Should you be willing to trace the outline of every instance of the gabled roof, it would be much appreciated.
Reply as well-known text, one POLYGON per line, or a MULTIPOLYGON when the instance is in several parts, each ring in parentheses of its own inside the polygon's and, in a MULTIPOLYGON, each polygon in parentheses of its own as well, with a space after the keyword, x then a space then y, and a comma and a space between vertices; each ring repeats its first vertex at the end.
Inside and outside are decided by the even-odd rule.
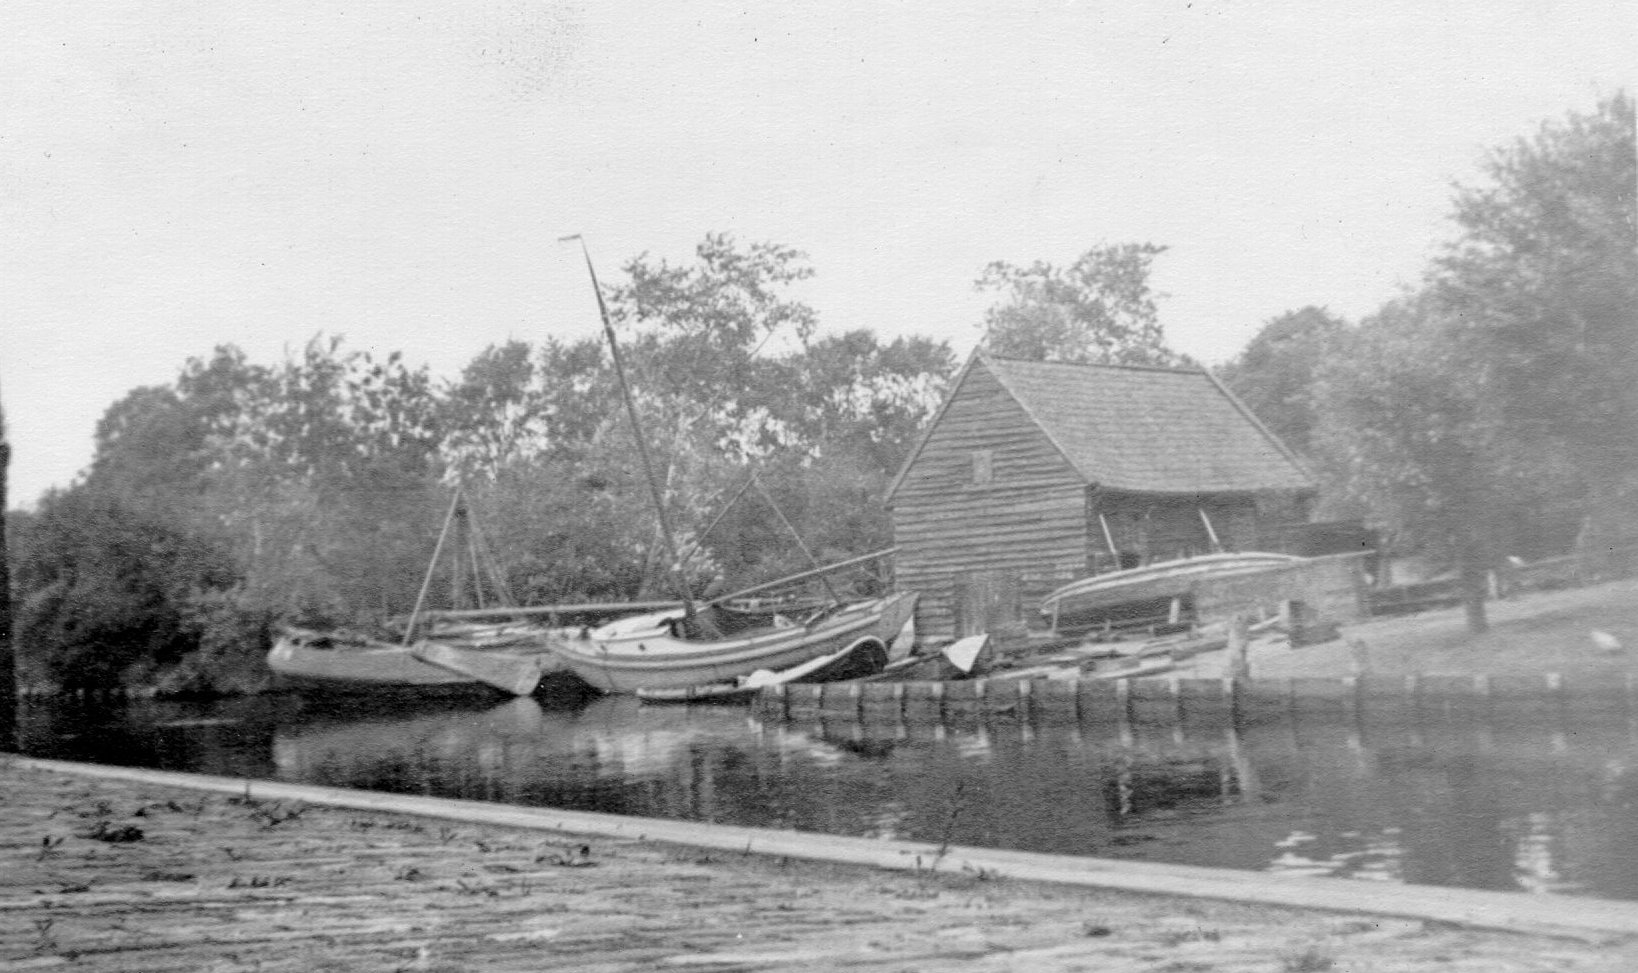
MULTIPOLYGON (((1314 482, 1297 457, 1275 437, 1211 374, 1205 370, 1040 362, 999 358, 976 351, 951 389, 954 399, 971 368, 984 368, 999 382, 1085 481, 1112 490, 1155 493, 1207 493, 1313 490, 1314 482)), ((889 502, 919 457, 949 405, 948 399, 922 436, 887 494, 889 502)))

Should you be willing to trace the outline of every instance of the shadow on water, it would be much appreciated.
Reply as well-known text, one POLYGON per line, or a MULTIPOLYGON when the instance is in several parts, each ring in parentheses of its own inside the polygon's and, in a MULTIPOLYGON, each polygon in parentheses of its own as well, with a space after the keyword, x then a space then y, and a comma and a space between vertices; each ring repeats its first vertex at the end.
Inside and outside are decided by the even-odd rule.
POLYGON ((289 695, 211 702, 19 702, 18 749, 34 755, 532 805, 836 833, 1368 879, 1638 899, 1638 733, 1624 716, 1570 724, 1561 719, 1433 719, 1411 726, 1364 729, 1348 721, 1278 722, 1241 729, 1202 731, 1088 724, 1042 727, 1006 721, 919 725, 848 722, 763 723, 737 708, 642 706, 630 698, 606 697, 585 702, 357 697, 328 699, 289 695))

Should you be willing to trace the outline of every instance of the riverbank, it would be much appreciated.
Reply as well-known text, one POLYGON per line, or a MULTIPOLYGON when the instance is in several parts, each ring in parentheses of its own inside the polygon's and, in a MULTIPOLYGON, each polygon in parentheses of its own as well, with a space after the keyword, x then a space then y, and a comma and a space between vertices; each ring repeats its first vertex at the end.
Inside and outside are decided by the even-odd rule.
MULTIPOLYGON (((1344 626, 1336 640, 1295 648, 1284 639, 1255 639, 1249 647, 1248 658, 1252 678, 1340 678, 1360 673, 1356 644, 1363 644, 1365 672, 1381 676, 1428 675, 1514 677, 1556 673, 1568 677, 1624 677, 1638 658, 1638 578, 1628 578, 1586 587, 1523 593, 1487 604, 1491 630, 1479 636, 1467 632, 1462 608, 1450 608, 1344 626), (1614 638, 1614 643, 1594 637, 1594 631, 1614 638)), ((1226 652, 1212 652, 1181 664, 1172 675, 1214 677, 1227 675, 1230 662, 1226 652)))
POLYGON ((1638 946, 1631 940, 1593 942, 1467 929, 1444 923, 1070 888, 951 868, 897 873, 639 840, 482 825, 49 772, 0 762, 0 964, 12 969, 161 970, 815 970, 867 967, 880 970, 1347 971, 1611 971, 1638 968, 1638 946))

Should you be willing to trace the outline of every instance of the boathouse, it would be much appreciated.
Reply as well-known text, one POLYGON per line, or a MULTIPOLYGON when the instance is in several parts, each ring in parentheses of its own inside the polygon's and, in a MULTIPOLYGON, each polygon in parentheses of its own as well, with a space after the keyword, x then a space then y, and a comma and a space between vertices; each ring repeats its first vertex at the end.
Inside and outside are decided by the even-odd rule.
POLYGON ((1290 526, 1306 521, 1315 483, 1298 459, 1206 370, 1036 362, 1001 358, 979 351, 969 358, 886 494, 898 550, 895 574, 900 589, 921 591, 916 623, 921 636, 935 639, 1039 624, 1038 605, 1047 592, 1085 575, 1218 550, 1283 550, 1290 526))

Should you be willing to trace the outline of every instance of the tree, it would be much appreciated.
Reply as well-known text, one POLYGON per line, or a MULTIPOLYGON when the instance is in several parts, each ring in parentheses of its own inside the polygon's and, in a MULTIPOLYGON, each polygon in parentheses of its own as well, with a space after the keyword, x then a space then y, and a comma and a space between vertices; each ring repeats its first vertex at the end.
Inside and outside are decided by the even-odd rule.
POLYGON ((802 252, 772 243, 754 243, 742 250, 729 233, 710 233, 696 248, 696 262, 690 266, 651 261, 645 253, 623 265, 630 282, 617 283, 609 292, 610 312, 634 344, 629 356, 634 366, 633 380, 654 395, 682 397, 702 405, 733 399, 747 388, 757 352, 769 337, 782 330, 804 343, 811 337, 818 318, 810 306, 784 295, 785 288, 815 275, 802 252))
POLYGON ((43 658, 45 675, 61 687, 98 689, 144 683, 157 667, 177 662, 196 644, 187 629, 186 606, 194 594, 231 585, 234 571, 226 553, 147 505, 130 506, 112 493, 83 483, 46 495, 31 522, 17 555, 19 591, 23 593, 18 633, 43 658))
POLYGON ((980 290, 999 292, 1002 298, 985 313, 983 343, 998 356, 1047 361, 1172 366, 1187 362, 1166 346, 1149 278, 1151 261, 1168 248, 1147 243, 1093 246, 1067 268, 1037 261, 1025 268, 1001 261, 991 263, 974 285, 980 290))
POLYGON ((216 424, 209 451, 210 500, 204 512, 230 538, 248 590, 247 604, 279 616, 317 622, 361 621, 410 610, 448 494, 441 484, 440 408, 426 369, 407 367, 396 351, 380 361, 368 353, 343 349, 341 339, 318 336, 278 367, 264 370, 260 380, 238 390, 235 413, 216 424))
POLYGON ((1311 454, 1311 439, 1317 413, 1313 387, 1316 370, 1325 362, 1348 327, 1346 322, 1323 308, 1311 306, 1286 312, 1265 322, 1240 355, 1221 369, 1220 376, 1228 387, 1286 445, 1304 456, 1311 454))
POLYGON ((857 329, 819 339, 780 359, 759 397, 793 432, 803 451, 816 455, 846 448, 864 453, 880 471, 892 476, 903 462, 923 424, 936 409, 957 363, 947 342, 918 337, 901 337, 885 343, 869 330, 857 329))
POLYGON ((10 563, 7 529, 7 481, 10 457, 10 447, 6 432, 3 405, 0 405, 0 692, 8 700, 16 694, 15 675, 16 671, 14 643, 12 638, 13 620, 10 563))
POLYGON ((1460 233, 1439 259, 1433 275, 1435 292, 1466 356, 1483 364, 1482 394, 1518 449, 1538 453, 1564 451, 1587 491, 1587 534, 1607 548, 1638 541, 1638 358, 1638 213, 1634 199, 1638 173, 1633 99, 1623 91, 1601 101, 1593 111, 1544 124, 1533 138, 1516 140, 1491 152, 1484 164, 1484 182, 1456 189, 1453 218, 1460 233))
POLYGON ((86 481, 95 487, 117 493, 128 502, 142 501, 161 505, 190 506, 206 487, 206 475, 218 459, 214 440, 237 421, 243 403, 271 396, 269 370, 248 363, 242 351, 231 345, 218 346, 209 359, 190 358, 172 384, 135 388, 107 409, 97 424, 94 438, 95 450, 86 481))
POLYGON ((1425 294, 1394 302, 1364 321, 1319 371, 1317 400, 1323 403, 1318 440, 1329 461, 1344 471, 1346 484, 1379 520, 1426 552, 1457 566, 1470 631, 1485 631, 1486 578, 1518 505, 1524 476, 1507 466, 1498 426, 1481 401, 1473 363, 1464 357, 1438 313, 1438 304, 1425 294))

